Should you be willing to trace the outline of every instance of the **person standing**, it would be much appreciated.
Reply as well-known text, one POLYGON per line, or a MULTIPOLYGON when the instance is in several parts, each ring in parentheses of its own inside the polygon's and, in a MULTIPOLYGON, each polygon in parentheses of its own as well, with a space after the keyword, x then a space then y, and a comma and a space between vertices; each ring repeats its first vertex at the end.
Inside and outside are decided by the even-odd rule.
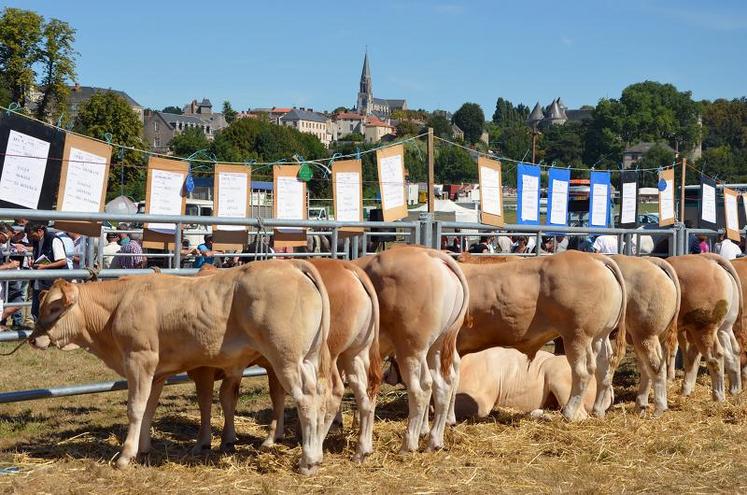
POLYGON ((218 252, 218 251, 213 250, 213 236, 207 233, 204 237, 204 242, 198 245, 196 249, 193 252, 196 256, 193 264, 193 268, 200 268, 204 265, 211 265, 215 263, 215 258, 214 254, 218 252))
POLYGON ((145 268, 147 259, 143 256, 143 251, 140 243, 141 235, 133 232, 132 234, 120 234, 120 243, 121 247, 118 254, 126 254, 126 256, 117 256, 112 264, 112 268, 133 269, 145 268))
MULTIPOLYGON (((39 223, 30 223, 25 226, 26 235, 32 244, 33 250, 33 256, 32 269, 41 270, 68 269, 68 262, 65 247, 61 235, 48 231, 47 226, 39 223)), ((53 280, 35 280, 33 284, 32 307, 32 314, 34 318, 38 319, 39 313, 39 297, 42 290, 48 289, 52 286, 53 280)))
POLYGON ((103 256, 102 260, 103 268, 107 269, 111 268, 112 262, 114 258, 114 254, 118 253, 120 249, 120 246, 118 242, 119 238, 117 234, 112 232, 106 234, 107 243, 103 249, 103 256))
POLYGON ((724 235, 720 235, 720 245, 717 253, 728 260, 731 260, 742 256, 742 252, 737 244, 736 244, 730 239, 724 235))

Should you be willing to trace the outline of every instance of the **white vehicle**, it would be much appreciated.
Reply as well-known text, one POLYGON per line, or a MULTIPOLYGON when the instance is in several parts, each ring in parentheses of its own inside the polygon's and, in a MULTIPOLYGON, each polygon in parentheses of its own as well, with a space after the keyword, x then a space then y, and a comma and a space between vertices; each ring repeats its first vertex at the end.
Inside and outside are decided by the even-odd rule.
MULTIPOLYGON (((195 247, 204 242, 204 236, 209 233, 212 233, 212 225, 196 224, 184 224, 183 239, 187 239, 190 243, 190 247, 195 247)), ((213 200, 188 199, 186 201, 185 214, 189 216, 213 216, 213 200)), ((145 212, 145 202, 141 200, 138 204, 138 213, 141 214, 145 212)))

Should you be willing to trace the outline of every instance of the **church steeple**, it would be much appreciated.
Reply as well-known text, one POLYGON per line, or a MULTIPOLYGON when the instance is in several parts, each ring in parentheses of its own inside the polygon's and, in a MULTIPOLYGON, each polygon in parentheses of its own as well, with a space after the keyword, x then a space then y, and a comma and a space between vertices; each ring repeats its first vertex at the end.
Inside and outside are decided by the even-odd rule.
POLYGON ((369 115, 372 109, 373 101, 372 81, 368 58, 367 51, 366 49, 361 76, 359 90, 356 108, 359 113, 363 115, 369 115))

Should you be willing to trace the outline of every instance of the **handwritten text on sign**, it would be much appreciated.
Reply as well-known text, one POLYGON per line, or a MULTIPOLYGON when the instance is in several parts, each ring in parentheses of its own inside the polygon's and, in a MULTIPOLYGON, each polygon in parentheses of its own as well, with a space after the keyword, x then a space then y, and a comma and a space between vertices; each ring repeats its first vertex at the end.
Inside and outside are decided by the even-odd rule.
POLYGON ((18 205, 29 208, 37 208, 42 188, 50 146, 49 142, 10 129, 3 170, 0 179, 0 199, 18 205))
POLYGON ((106 168, 106 158, 71 146, 63 199, 61 209, 62 211, 95 212, 100 211, 102 193, 106 182, 105 172, 106 168))
POLYGON ((335 186, 335 211, 336 219, 340 221, 361 221, 361 199, 360 195, 361 181, 361 175, 357 172, 337 172, 335 175, 336 179, 335 186))
POLYGON ((405 206, 404 177, 402 159, 402 155, 393 155, 381 159, 381 178, 382 202, 384 209, 390 209, 405 206))
MULTIPOLYGON (((234 172, 220 172, 218 180, 218 206, 217 217, 245 217, 247 208, 247 174, 234 172)), ((244 230, 245 226, 235 225, 218 225, 219 230, 228 231, 235 231, 244 230)))
POLYGON ((500 176, 500 172, 492 168, 482 166, 480 170, 482 180, 481 203, 482 210, 486 213, 502 217, 501 193, 500 189, 501 185, 500 176))
MULTIPOLYGON (((150 196, 149 213, 156 215, 180 215, 182 212, 182 193, 185 177, 184 173, 153 169, 152 176, 150 196)), ((176 227, 174 223, 152 223, 148 226, 150 230, 168 231, 174 231, 176 227)))

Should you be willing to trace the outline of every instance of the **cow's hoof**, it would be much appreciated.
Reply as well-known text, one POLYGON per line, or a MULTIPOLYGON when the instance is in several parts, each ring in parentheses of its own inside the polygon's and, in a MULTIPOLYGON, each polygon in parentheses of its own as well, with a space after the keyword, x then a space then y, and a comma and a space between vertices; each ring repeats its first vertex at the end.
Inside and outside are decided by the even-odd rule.
POLYGON ((261 447, 264 448, 268 449, 274 447, 277 442, 279 442, 279 439, 275 439, 271 437, 269 438, 268 438, 262 443, 261 447))
POLYGON ((439 444, 431 445, 430 444, 426 447, 425 452, 431 453, 434 452, 441 450, 445 449, 444 448, 443 444, 439 444))
POLYGON ((236 451, 235 446, 235 442, 227 442, 220 445, 220 451, 225 454, 234 454, 236 451))
POLYGON ((299 473, 306 476, 310 476, 315 475, 318 471, 319 466, 318 465, 314 465, 312 466, 299 466, 298 471, 299 469, 299 473))
POLYGON ((372 452, 357 452, 352 456, 351 460, 356 463, 358 464, 362 464, 365 460, 371 453, 372 452))
POLYGON ((124 470, 130 467, 130 458, 128 457, 122 457, 120 454, 120 457, 116 460, 115 465, 116 468, 120 470, 124 470))
POLYGON ((208 444, 206 445, 202 444, 204 445, 197 444, 199 445, 196 445, 191 449, 190 454, 194 456, 198 456, 206 454, 210 452, 212 447, 208 444))
POLYGON ((653 416, 654 418, 658 418, 662 416, 668 410, 666 409, 658 409, 658 408, 654 410, 653 416))

